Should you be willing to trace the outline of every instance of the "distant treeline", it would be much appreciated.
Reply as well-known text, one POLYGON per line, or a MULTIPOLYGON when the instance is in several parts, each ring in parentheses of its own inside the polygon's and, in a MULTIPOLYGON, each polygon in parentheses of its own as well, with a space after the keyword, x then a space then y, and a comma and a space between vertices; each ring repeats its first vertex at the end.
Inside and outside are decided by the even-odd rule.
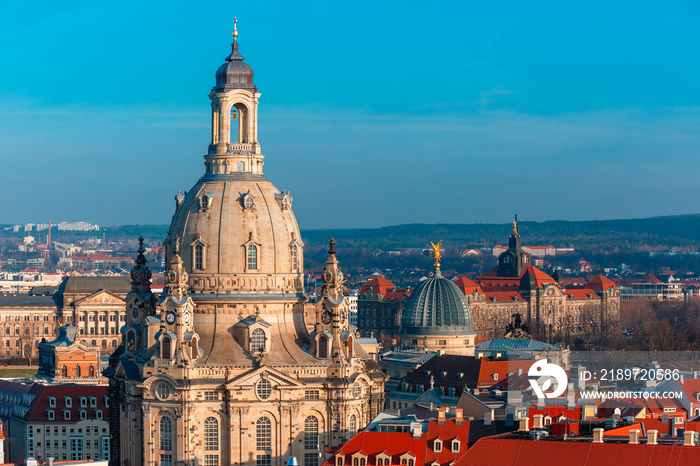
MULTIPOLYGON (((674 247, 683 252, 694 252, 700 250, 700 214, 634 219, 590 221, 556 221, 536 222, 526 221, 518 223, 520 234, 524 245, 538 246, 552 245, 559 248, 573 247, 580 252, 612 253, 664 251, 674 247)), ((513 226, 509 224, 407 224, 377 228, 305 230, 301 234, 308 248, 320 248, 327 244, 330 237, 335 237, 338 248, 349 249, 390 250, 410 248, 425 248, 432 241, 442 240, 445 248, 490 248, 497 244, 506 245, 513 226)), ((106 227, 97 232, 72 232, 52 230, 54 240, 63 241, 104 235, 109 242, 136 238, 141 235, 152 243, 159 243, 166 237, 168 225, 124 225, 106 227)), ((7 237, 22 237, 29 233, 0 230, 1 235, 7 237)))

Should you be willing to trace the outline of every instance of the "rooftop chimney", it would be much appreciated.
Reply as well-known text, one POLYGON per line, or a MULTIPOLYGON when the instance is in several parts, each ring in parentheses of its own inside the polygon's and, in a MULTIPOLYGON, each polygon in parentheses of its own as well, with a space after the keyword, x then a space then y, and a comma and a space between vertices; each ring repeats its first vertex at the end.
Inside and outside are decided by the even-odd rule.
POLYGON ((438 424, 445 424, 446 415, 446 411, 445 408, 439 408, 438 411, 438 424))
POLYGON ((684 434, 684 445, 687 446, 694 446, 695 444, 695 432, 693 431, 685 431, 684 434))
POLYGON ((638 429, 633 429, 629 431, 629 444, 631 444, 635 445, 639 444, 639 440, 640 430, 638 429))
POLYGON ((519 431, 523 431, 525 432, 529 431, 529 419, 528 417, 524 417, 519 419, 519 431))
POLYGON ((543 428, 543 418, 544 416, 540 414, 535 414, 537 415, 534 415, 533 429, 539 429, 543 428))
POLYGON ((649 430, 647 433, 647 445, 656 445, 657 443, 658 430, 649 430))
POLYGON ((604 443, 603 438, 604 429, 602 428, 596 428, 594 429, 593 430, 593 443, 604 443))
POLYGON ((418 439, 421 438, 422 432, 422 423, 418 422, 414 422, 416 423, 411 423, 411 429, 413 436, 414 439, 418 439))
POLYGON ((458 408, 456 409, 456 413, 455 424, 458 425, 462 425, 463 423, 463 410, 462 408, 458 408))

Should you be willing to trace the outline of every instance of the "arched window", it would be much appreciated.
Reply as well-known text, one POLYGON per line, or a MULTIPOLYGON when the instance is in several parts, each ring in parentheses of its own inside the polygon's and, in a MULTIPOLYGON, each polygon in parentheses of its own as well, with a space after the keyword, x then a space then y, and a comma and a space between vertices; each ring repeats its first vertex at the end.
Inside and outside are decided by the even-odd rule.
POLYGON ((112 348, 116 348, 117 346, 117 341, 115 340, 114 339, 111 343, 112 348))
POLYGON ((319 337, 318 344, 318 357, 321 358, 327 358, 328 356, 328 340, 326 336, 323 335, 319 337))
POLYGON ((167 417, 163 417, 160 421, 160 450, 171 451, 172 449, 172 421, 167 417))
POLYGON ((408 466, 414 466, 414 461, 413 459, 409 459, 408 464, 408 466))
POLYGON ((257 420, 256 425, 256 449, 258 450, 271 451, 271 422, 269 418, 265 417, 262 417, 257 420))
POLYGON ((247 247, 247 269, 252 270, 256 270, 258 267, 258 254, 257 247, 253 244, 249 244, 247 247))
POLYGON ((264 330, 260 328, 256 328, 251 332, 250 341, 250 351, 254 353, 257 352, 263 352, 265 349, 265 334, 264 330))
POLYGON ((383 466, 383 458, 378 458, 377 461, 377 465, 379 466, 383 466))
POLYGON ((88 376, 90 377, 94 377, 95 375, 95 369, 91 364, 88 369, 88 376))
POLYGON ((403 465, 407 465, 407 461, 405 458, 401 460, 401 464, 403 465))
POLYGON ((319 423, 317 418, 313 416, 310 416, 305 419, 304 426, 304 448, 307 450, 318 450, 319 446, 319 423))
POLYGON ((165 336, 162 341, 162 358, 167 359, 169 359, 171 354, 171 341, 170 337, 166 336, 165 336))
POLYGON ((357 422, 356 417, 354 414, 350 416, 349 423, 349 431, 351 435, 355 435, 357 431, 357 422))
POLYGON ((245 171, 245 162, 241 161, 240 160, 237 164, 237 171, 241 172, 244 171, 245 171))
POLYGON ((364 466, 366 465, 366 461, 365 458, 360 458, 360 466, 364 466))
POLYGON ((204 266, 204 256, 203 245, 199 244, 198 244, 196 245, 195 246, 195 269, 203 270, 204 266))
POLYGON ((96 340, 92 340, 91 343, 92 346, 97 346, 97 344, 96 340))
POLYGON ((78 365, 76 365, 75 372, 75 377, 81 377, 81 367, 78 365))
POLYGON ((239 142, 239 127, 241 119, 241 116, 238 110, 235 106, 232 105, 230 115, 230 141, 233 143, 239 142))
POLYGON ((359 466, 359 459, 356 457, 357 458, 353 458, 353 466, 359 466))
POLYGON ((107 342, 106 340, 102 340, 101 345, 103 349, 106 349, 107 347, 107 342))
POLYGON ((191 358, 196 360, 199 356, 198 347, 198 339, 195 337, 193 337, 191 343, 191 358))
POLYGON ((212 417, 208 417, 204 423, 204 447, 205 451, 215 451, 219 449, 219 431, 218 422, 216 418, 212 417))
POLYGON ((292 271, 298 271, 299 269, 299 260, 298 247, 299 246, 295 245, 291 247, 291 257, 292 271))
MULTIPOLYGON (((336 462, 336 466, 343 466, 343 458, 340 456, 338 456, 336 462)), ((381 463, 378 464, 381 465, 381 463)))
POLYGON ((65 365, 61 367, 61 377, 67 377, 67 368, 65 365))

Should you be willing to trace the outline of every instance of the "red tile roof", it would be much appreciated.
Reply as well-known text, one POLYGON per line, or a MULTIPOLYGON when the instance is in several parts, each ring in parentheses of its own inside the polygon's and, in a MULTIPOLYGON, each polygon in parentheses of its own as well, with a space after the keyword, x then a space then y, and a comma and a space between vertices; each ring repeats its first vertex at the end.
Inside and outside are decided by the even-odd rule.
POLYGON ((476 282, 486 291, 509 291, 519 289, 522 277, 527 273, 534 277, 536 283, 538 288, 542 288, 545 283, 556 283, 556 281, 549 275, 533 266, 526 266, 521 275, 517 277, 498 277, 498 267, 493 268, 476 278, 476 282))
POLYGON ((567 289, 566 292, 567 297, 572 297, 569 299, 580 300, 595 299, 599 296, 591 289, 567 289))
POLYGON ((550 405, 546 405, 543 409, 537 409, 537 407, 533 405, 530 406, 528 415, 532 420, 534 415, 540 414, 544 416, 548 416, 553 419, 557 419, 563 415, 566 418, 572 420, 580 420, 582 407, 578 405, 573 409, 567 409, 566 405, 554 404, 550 405))
POLYGON ((86 385, 75 386, 69 385, 56 385, 44 386, 36 384, 43 388, 32 405, 27 415, 27 421, 38 421, 45 422, 49 420, 47 412, 50 409, 54 410, 56 420, 63 421, 63 410, 70 410, 70 420, 80 421, 80 415, 79 410, 82 409, 86 411, 87 419, 96 419, 96 409, 102 410, 102 419, 108 420, 108 408, 105 404, 105 399, 108 387, 105 385, 100 386, 86 385), (80 402, 80 397, 87 397, 87 406, 82 408, 80 402), (90 396, 96 398, 96 406, 90 406, 89 400, 90 396), (55 397, 55 407, 50 407, 49 400, 51 396, 55 397), (67 407, 66 396, 71 398, 71 406, 67 407))
POLYGON ((358 293, 365 294, 382 294, 382 295, 395 288, 394 284, 383 277, 379 276, 371 279, 364 284, 358 293))
POLYGON ((523 302, 526 300, 516 291, 490 291, 484 293, 488 301, 493 301, 495 297, 495 302, 512 302, 516 301, 523 302))
POLYGON ((585 288, 600 292, 607 291, 611 289, 617 290, 618 289, 615 283, 611 280, 601 275, 599 275, 592 279, 586 284, 585 288))
POLYGON ((631 445, 624 443, 606 443, 596 444, 588 442, 543 441, 510 439, 503 439, 495 437, 481 438, 455 466, 531 466, 554 465, 580 466, 621 465, 653 465, 676 466, 700 464, 700 447, 689 447, 681 445, 631 445))
POLYGON ((465 277, 461 277, 454 281, 454 282, 462 291, 465 295, 471 295, 476 292, 483 294, 480 286, 475 282, 465 277))

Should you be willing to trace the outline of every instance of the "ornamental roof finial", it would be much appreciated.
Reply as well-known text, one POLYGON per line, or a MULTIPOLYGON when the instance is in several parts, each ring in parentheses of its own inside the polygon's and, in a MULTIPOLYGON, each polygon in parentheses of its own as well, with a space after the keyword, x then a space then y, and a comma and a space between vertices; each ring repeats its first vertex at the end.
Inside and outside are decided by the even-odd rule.
POLYGON ((433 249, 433 253, 435 257, 435 262, 434 266, 436 270, 440 270, 440 260, 441 258, 440 249, 442 241, 441 239, 437 244, 437 245, 431 242, 432 247, 433 249))
POLYGON ((515 237, 519 236, 517 225, 517 214, 515 214, 515 217, 513 223, 513 233, 512 233, 515 237))
POLYGON ((234 17, 234 29, 232 34, 234 42, 238 41, 237 40, 238 33, 237 28, 237 17, 234 17))

